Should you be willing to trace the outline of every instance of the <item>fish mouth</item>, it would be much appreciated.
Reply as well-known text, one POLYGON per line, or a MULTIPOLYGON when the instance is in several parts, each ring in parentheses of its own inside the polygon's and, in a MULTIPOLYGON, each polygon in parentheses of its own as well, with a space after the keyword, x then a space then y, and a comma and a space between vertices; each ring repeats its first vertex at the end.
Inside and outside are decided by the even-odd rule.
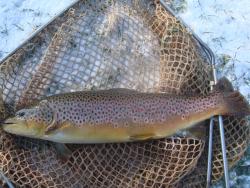
POLYGON ((10 118, 4 121, 0 121, 0 124, 3 125, 15 124, 15 121, 11 121, 12 118, 10 118))
POLYGON ((13 117, 14 118, 10 118, 6 120, 2 123, 3 129, 7 132, 15 134, 15 131, 16 133, 19 129, 19 131, 25 128, 26 126, 24 120, 18 120, 17 118, 13 117))
POLYGON ((37 135, 38 130, 33 127, 29 127, 27 126, 27 122, 25 120, 19 119, 15 117, 5 120, 2 124, 3 130, 9 133, 18 135, 23 136, 33 137, 37 135))

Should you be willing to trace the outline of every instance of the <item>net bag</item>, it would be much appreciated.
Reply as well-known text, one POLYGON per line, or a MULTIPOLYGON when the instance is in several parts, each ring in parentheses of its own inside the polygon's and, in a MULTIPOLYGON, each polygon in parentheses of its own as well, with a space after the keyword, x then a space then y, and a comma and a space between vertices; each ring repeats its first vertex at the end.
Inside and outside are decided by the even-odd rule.
POLYGON ((203 143, 199 140, 191 138, 187 139, 177 138, 169 138, 157 141, 153 141, 145 143, 113 144, 106 144, 79 146, 72 148, 73 153, 68 161, 64 162, 59 159, 55 152, 54 147, 45 142, 37 142, 33 140, 20 138, 9 136, 2 132, 1 140, 5 142, 1 149, 8 147, 9 151, 1 152, 1 166, 6 175, 19 187, 153 187, 168 186, 175 183, 179 178, 183 177, 185 173, 189 171, 193 164, 199 158, 200 152, 203 148, 203 143))
MULTIPOLYGON (((84 90, 93 90, 113 88, 127 88, 147 92, 164 92, 174 94, 185 94, 187 91, 206 95, 209 91, 209 85, 211 78, 211 70, 202 54, 201 49, 186 29, 156 1, 145 0, 137 1, 113 0, 115 1, 81 1, 60 17, 53 22, 10 57, 0 65, 0 80, 2 95, 0 102, 0 119, 3 119, 29 104, 46 96, 61 93, 84 90)), ((68 145, 73 152, 68 160, 64 161, 58 156, 52 143, 15 136, 0 131, 0 168, 7 177, 18 187, 176 187, 183 183, 188 183, 190 172, 200 170, 202 178, 205 171, 197 166, 197 161, 205 156, 204 146, 206 138, 197 138, 193 136, 180 136, 176 135, 165 139, 134 143, 85 145, 68 145)), ((239 126, 226 134, 226 140, 230 140, 228 153, 235 163, 246 149, 247 138, 241 135, 241 131, 248 130, 247 120, 235 120, 228 118, 229 127, 239 126), (238 143, 242 145, 238 149, 238 153, 232 151, 238 143), (241 139, 232 139, 232 135, 238 135, 241 139), (240 126, 243 121, 245 126, 240 126)), ((219 150, 214 155, 216 160, 213 161, 213 176, 215 180, 222 176, 222 165, 221 160, 219 150)), ((215 137, 215 144, 219 144, 219 138, 215 137)))

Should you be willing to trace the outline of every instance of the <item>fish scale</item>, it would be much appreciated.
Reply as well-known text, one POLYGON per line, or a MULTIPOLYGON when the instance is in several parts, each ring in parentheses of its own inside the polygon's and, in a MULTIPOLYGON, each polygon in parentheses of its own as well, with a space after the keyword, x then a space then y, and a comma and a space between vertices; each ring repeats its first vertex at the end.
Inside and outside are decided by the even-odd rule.
POLYGON ((107 123, 114 123, 116 120, 130 118, 132 119, 134 123, 146 123, 143 125, 147 126, 146 118, 151 119, 153 122, 162 121, 161 117, 177 116, 183 115, 183 101, 189 100, 189 105, 186 107, 192 107, 185 111, 188 113, 194 111, 198 112, 205 109, 202 106, 214 108, 216 103, 209 103, 205 106, 205 98, 202 102, 203 104, 199 104, 199 99, 193 98, 191 100, 186 97, 181 97, 177 98, 164 94, 157 95, 149 93, 150 94, 144 94, 140 93, 131 95, 130 93, 126 94, 120 93, 113 95, 107 94, 104 92, 97 95, 92 92, 88 92, 86 93, 82 92, 82 95, 76 94, 71 94, 70 93, 71 97, 61 95, 54 97, 50 97, 47 99, 54 111, 61 111, 57 117, 57 121, 61 123, 66 120, 73 122, 76 126, 80 127, 83 126, 89 122, 93 122, 93 126, 96 126, 107 123), (64 102, 68 100, 71 102, 64 102), (56 102, 59 100, 61 102, 56 102), (78 117, 80 119, 78 122, 78 117))

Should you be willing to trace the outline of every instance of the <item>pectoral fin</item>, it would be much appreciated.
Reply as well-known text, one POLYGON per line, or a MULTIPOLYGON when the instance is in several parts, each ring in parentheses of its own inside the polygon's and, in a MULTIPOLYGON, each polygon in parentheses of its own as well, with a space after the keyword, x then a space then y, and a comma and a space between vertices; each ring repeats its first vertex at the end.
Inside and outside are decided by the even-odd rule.
POLYGON ((55 148, 59 157, 64 161, 67 161, 70 157, 72 153, 72 151, 64 144, 59 143, 55 143, 55 148))
POLYGON ((151 139, 158 137, 154 134, 138 134, 130 136, 130 140, 133 141, 139 141, 151 139))

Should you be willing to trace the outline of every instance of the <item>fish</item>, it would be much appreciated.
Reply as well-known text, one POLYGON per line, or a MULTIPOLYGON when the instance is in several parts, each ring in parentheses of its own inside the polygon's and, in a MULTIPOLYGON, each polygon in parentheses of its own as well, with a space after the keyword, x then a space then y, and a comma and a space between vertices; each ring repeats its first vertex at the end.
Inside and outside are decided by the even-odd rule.
POLYGON ((61 94, 47 97, 29 107, 20 110, 16 112, 15 116, 11 117, 4 121, 3 128, 6 132, 22 136, 50 141, 65 144, 71 143, 80 144, 103 143, 113 143, 141 141, 151 139, 158 139, 173 135, 178 131, 186 129, 213 116, 220 115, 233 115, 241 117, 250 115, 250 109, 248 101, 237 91, 227 92, 219 90, 215 90, 206 96, 197 95, 193 96, 171 95, 164 93, 149 93, 139 92, 134 90, 118 88, 114 89, 91 91, 84 91, 61 94))

